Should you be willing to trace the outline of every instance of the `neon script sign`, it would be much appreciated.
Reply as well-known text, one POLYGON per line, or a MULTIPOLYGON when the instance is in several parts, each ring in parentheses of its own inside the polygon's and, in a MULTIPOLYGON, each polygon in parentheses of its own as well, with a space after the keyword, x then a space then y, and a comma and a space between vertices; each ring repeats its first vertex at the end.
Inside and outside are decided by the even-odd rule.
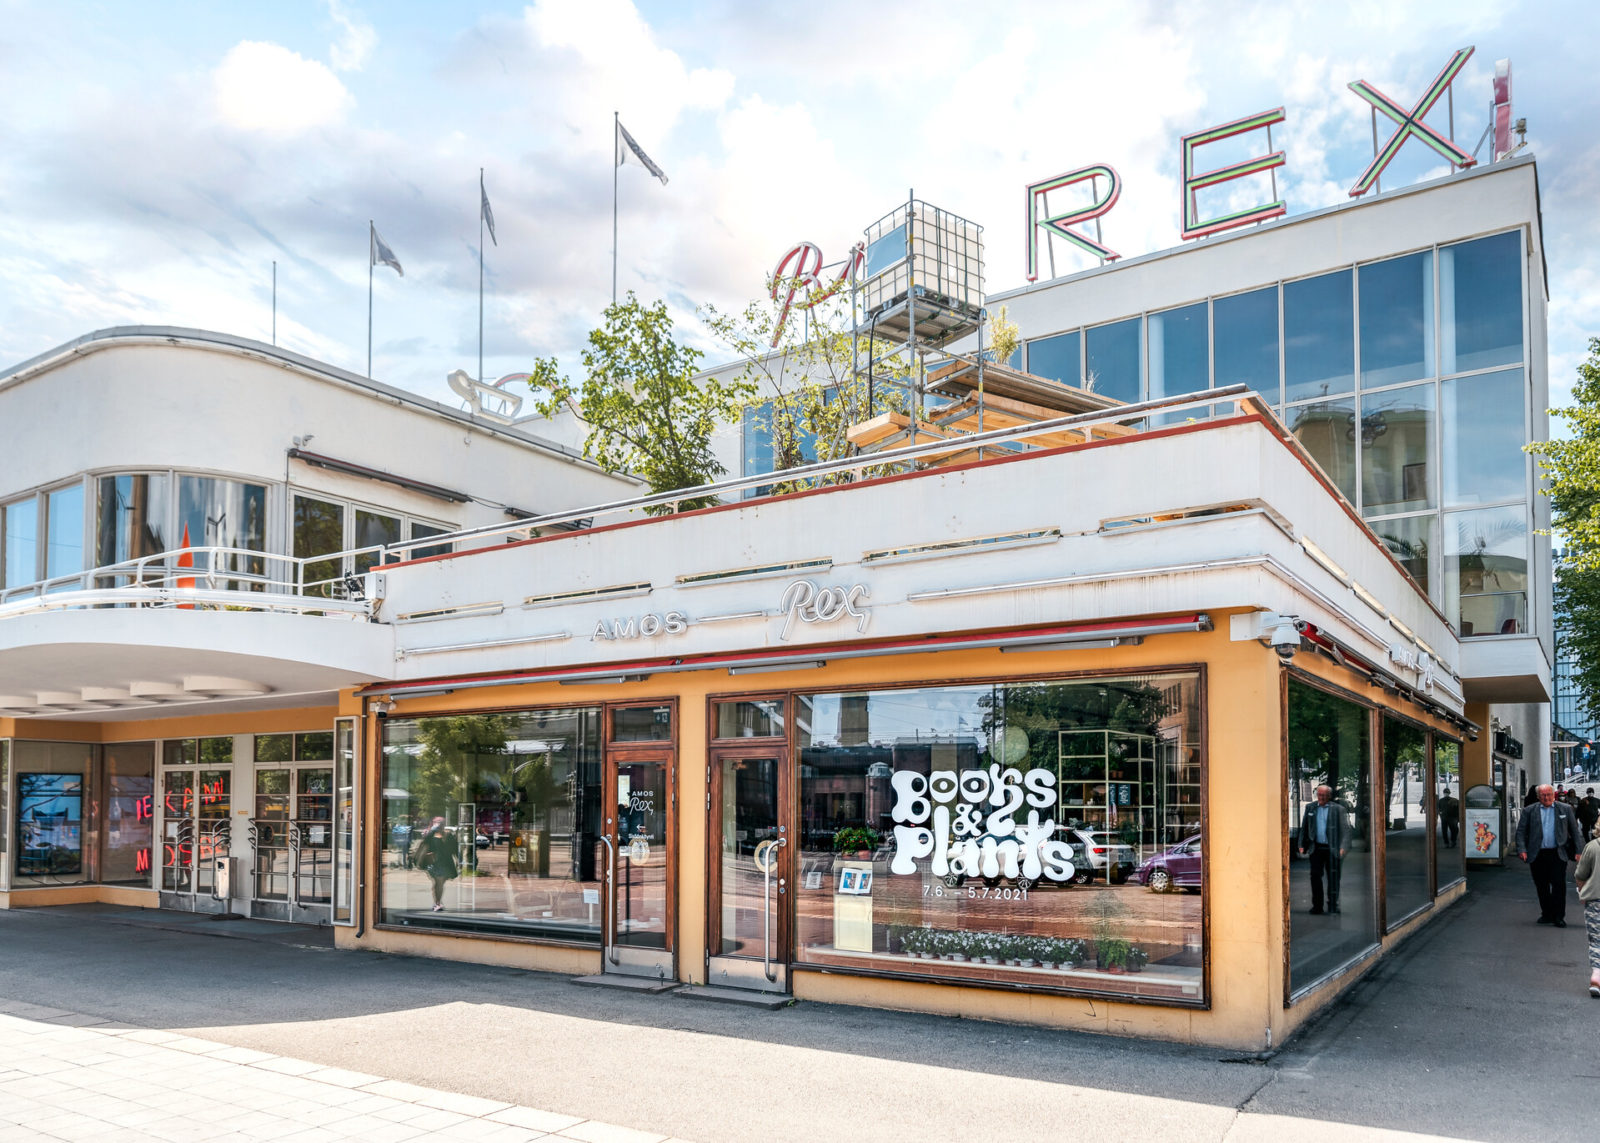
MULTIPOLYGON (((1285 215, 1286 203, 1275 195, 1272 200, 1205 219, 1200 216, 1197 193, 1237 179, 1273 172, 1287 163, 1284 151, 1270 149, 1271 128, 1285 121, 1284 108, 1280 107, 1186 134, 1180 137, 1180 176, 1182 199, 1181 238, 1188 240, 1285 215), (1197 151, 1207 145, 1261 129, 1267 131, 1267 152, 1205 171, 1198 170, 1197 151)), ((1035 282, 1039 276, 1039 233, 1059 237, 1105 262, 1118 259, 1120 254, 1075 227, 1105 216, 1116 204, 1121 192, 1121 178, 1110 165, 1100 164, 1076 169, 1026 186, 1026 279, 1035 282), (1088 205, 1061 212, 1050 212, 1045 195, 1088 181, 1097 189, 1088 205), (1100 178, 1107 179, 1105 192, 1098 192, 1100 178)), ((1476 50, 1470 46, 1457 51, 1412 106, 1407 108, 1362 79, 1349 83, 1348 88, 1396 127, 1348 193, 1357 198, 1372 188, 1409 139, 1416 138, 1461 170, 1475 165, 1476 159, 1423 121, 1449 88, 1476 50)), ((1496 70, 1494 119, 1497 158, 1509 149, 1510 101, 1510 63, 1503 60, 1496 70)))
POLYGON ((774 348, 779 344, 791 309, 808 310, 837 293, 865 261, 865 242, 858 242, 846 257, 836 278, 830 283, 824 283, 820 277, 824 262, 820 247, 808 241, 801 241, 786 252, 773 271, 770 292, 773 301, 778 302, 782 293, 779 313, 774 326, 771 344, 774 348))

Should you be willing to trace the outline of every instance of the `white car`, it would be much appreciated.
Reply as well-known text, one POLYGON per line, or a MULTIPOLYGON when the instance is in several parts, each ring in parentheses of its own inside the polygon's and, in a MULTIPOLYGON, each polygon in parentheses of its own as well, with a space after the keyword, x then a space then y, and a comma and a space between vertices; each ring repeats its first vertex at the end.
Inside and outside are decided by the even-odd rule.
POLYGON ((1073 847, 1073 861, 1076 871, 1073 880, 1075 884, 1085 884, 1097 877, 1107 880, 1109 884, 1121 884, 1127 881, 1137 865, 1135 850, 1118 840, 1116 836, 1106 831, 1094 831, 1064 826, 1058 828, 1058 834, 1073 847))

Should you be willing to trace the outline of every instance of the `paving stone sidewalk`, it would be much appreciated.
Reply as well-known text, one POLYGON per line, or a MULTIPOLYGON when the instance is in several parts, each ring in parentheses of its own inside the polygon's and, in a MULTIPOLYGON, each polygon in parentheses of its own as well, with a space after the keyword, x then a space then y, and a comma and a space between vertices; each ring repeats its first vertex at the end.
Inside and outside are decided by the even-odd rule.
POLYGON ((325 1143, 355 1139, 380 1143, 427 1139, 601 1143, 682 1143, 664 1135, 395 1081, 291 1058, 29 1004, 0 1001, 0 1140, 149 1140, 218 1143, 325 1143))

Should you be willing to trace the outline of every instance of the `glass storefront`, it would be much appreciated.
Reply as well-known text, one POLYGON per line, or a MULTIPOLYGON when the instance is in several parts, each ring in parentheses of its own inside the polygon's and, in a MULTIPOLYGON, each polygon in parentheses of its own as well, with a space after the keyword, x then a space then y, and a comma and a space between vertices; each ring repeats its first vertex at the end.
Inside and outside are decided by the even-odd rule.
POLYGON ((1415 724, 1387 716, 1383 718, 1383 778, 1386 789, 1384 831, 1385 848, 1384 871, 1386 929, 1392 929, 1431 902, 1428 796, 1432 782, 1427 731, 1415 724))
POLYGON ((155 747, 150 741, 107 745, 103 748, 105 791, 103 801, 105 817, 99 880, 105 883, 149 885, 152 878, 153 858, 155 747))
POLYGON ((15 771, 15 857, 12 887, 78 883, 89 879, 86 827, 86 789, 93 767, 93 747, 85 744, 17 741, 12 746, 12 764, 15 771))
POLYGON ((379 878, 380 921, 385 924, 514 935, 598 944, 602 938, 601 881, 604 872, 601 707, 387 720, 383 729, 382 856, 379 878))
MULTIPOLYGON (((793 961, 808 965, 1201 1003, 1204 997, 1199 675, 1173 673, 796 696, 799 804, 793 961)), ((724 941, 755 940, 756 909, 723 924, 724 941)), ((724 799, 756 813, 757 800, 724 799)), ((740 836, 759 837, 739 822, 740 836)))
POLYGON ((1291 994, 1301 990, 1378 944, 1375 857, 1371 825, 1371 712, 1368 708, 1292 677, 1288 683, 1287 731, 1288 749, 1288 822, 1290 939, 1289 976, 1291 994))

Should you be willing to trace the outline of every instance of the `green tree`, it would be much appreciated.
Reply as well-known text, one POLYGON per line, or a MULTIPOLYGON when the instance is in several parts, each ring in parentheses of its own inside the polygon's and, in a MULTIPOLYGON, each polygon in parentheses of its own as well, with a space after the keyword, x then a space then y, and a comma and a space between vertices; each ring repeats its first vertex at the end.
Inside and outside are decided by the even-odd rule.
MULTIPOLYGON (((582 360, 586 376, 578 385, 562 376, 555 358, 535 360, 529 383, 535 394, 535 408, 546 417, 568 409, 589 427, 584 453, 607 472, 635 474, 654 492, 663 493, 700 486, 726 474, 711 450, 712 436, 720 425, 733 422, 756 391, 748 381, 696 376, 702 352, 678 342, 664 301, 646 307, 630 290, 625 301, 606 308, 603 326, 590 332, 582 360)), ((681 500, 680 510, 716 503, 715 496, 681 500)))
POLYGON ((1552 497, 1552 530, 1564 537, 1563 552, 1557 563, 1553 601, 1557 631, 1565 648, 1574 654, 1573 679, 1579 706, 1591 718, 1600 717, 1600 338, 1590 338, 1588 358, 1578 366, 1572 405, 1550 411, 1565 419, 1572 432, 1569 438, 1532 443, 1527 449, 1537 457, 1545 491, 1552 497))
MULTIPOLYGON (((903 384, 907 366, 903 355, 893 353, 894 344, 879 338, 871 342, 873 355, 880 357, 872 378, 856 375, 856 360, 867 358, 867 337, 854 341, 850 327, 848 293, 843 287, 833 292, 833 283, 813 284, 799 278, 769 279, 769 293, 736 312, 724 312, 709 304, 700 308, 700 318, 740 361, 738 380, 752 388, 752 405, 759 396, 761 425, 771 434, 774 470, 779 471, 816 461, 830 461, 854 455, 847 435, 850 427, 887 412, 903 412, 909 406, 903 384), (781 329, 785 298, 792 288, 795 300, 781 329)), ((779 492, 851 479, 850 473, 811 480, 781 482, 773 486, 779 492)), ((879 474, 875 468, 862 475, 879 474)))

